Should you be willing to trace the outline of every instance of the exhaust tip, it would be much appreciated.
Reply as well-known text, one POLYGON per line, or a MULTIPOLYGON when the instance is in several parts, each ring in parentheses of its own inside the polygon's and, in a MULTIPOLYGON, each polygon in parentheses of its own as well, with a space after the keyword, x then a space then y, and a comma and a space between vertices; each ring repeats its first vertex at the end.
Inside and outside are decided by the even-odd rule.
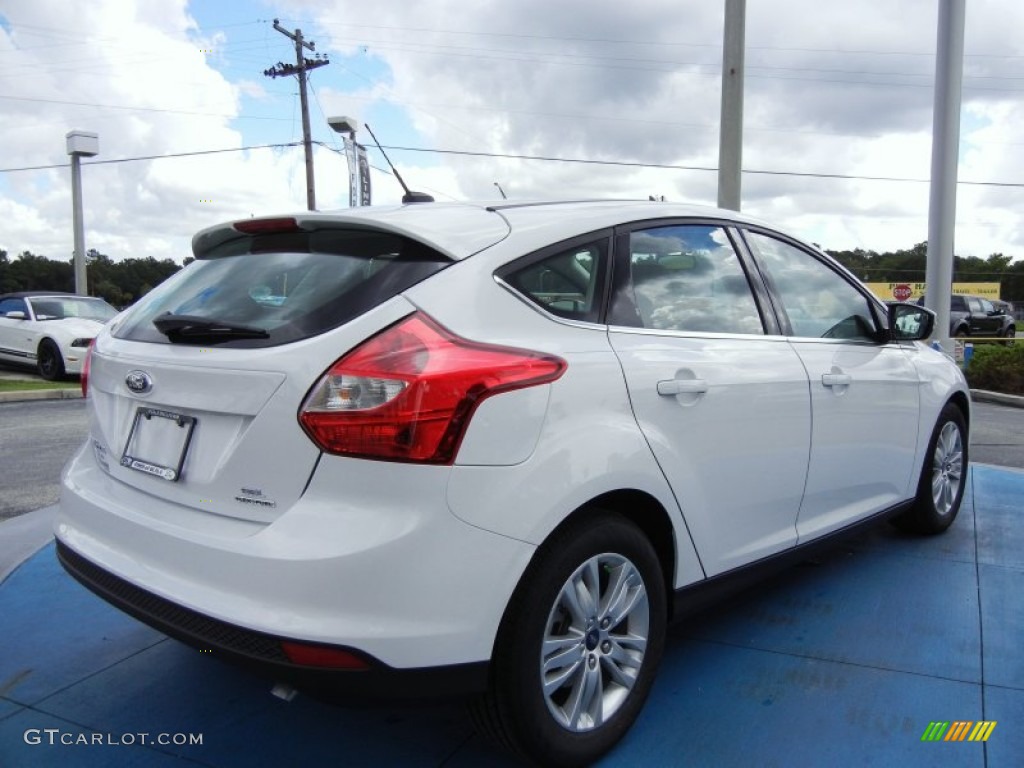
POLYGON ((291 702, 298 694, 298 690, 292 686, 284 683, 276 683, 271 690, 271 695, 286 702, 291 702))

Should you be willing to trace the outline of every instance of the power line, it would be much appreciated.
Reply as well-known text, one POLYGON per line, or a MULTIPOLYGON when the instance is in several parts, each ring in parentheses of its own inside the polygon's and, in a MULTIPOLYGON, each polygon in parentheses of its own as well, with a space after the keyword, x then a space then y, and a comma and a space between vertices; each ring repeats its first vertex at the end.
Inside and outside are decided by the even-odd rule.
MULTIPOLYGON (((670 72, 682 67, 706 70, 690 73, 718 77, 721 69, 719 62, 683 61, 670 59, 627 56, 613 56, 565 52, 533 51, 516 48, 483 48, 467 46, 447 45, 417 41, 401 41, 343 37, 335 37, 334 42, 349 43, 377 50, 388 50, 438 56, 456 56, 515 62, 562 64, 632 70, 670 72)), ((934 72, 911 73, 875 70, 757 65, 748 65, 748 76, 754 76, 755 71, 777 71, 883 77, 934 78, 934 72)), ((1001 80, 1018 81, 1024 78, 1020 76, 984 75, 965 75, 966 80, 1001 80)), ((757 76, 766 79, 790 79, 782 76, 763 74, 757 76)), ((852 82, 848 80, 826 80, 826 82, 852 82)))
MULTIPOLYGON (((692 166, 675 164, 591 159, 462 150, 454 150, 392 145, 381 145, 385 149, 400 151, 474 157, 481 157, 604 166, 711 172, 717 172, 717 166, 692 166)), ((129 162, 194 156, 272 148, 287 148, 301 146, 305 143, 294 141, 240 147, 99 160, 84 162, 83 165, 115 164, 129 162)), ((911 183, 929 183, 931 179, 904 177, 868 176, 845 174, 804 172, 756 169, 743 169, 744 174, 825 179, 911 183)), ((997 187, 1002 188, 1024 188, 1024 183, 959 180, 960 185, 997 187)), ((0 173, 53 169, 69 167, 69 163, 10 168, 0 168, 0 173)), ((339 152, 336 148, 323 141, 311 141, 333 152, 339 152)), ((373 167, 386 173, 385 169, 373 167)))
MULTIPOLYGON (((513 159, 593 165, 695 171, 718 172, 717 167, 605 160, 601 160, 506 153, 498 153, 382 145, 386 149, 401 151, 507 159, 513 159)), ((931 179, 917 178, 873 176, 865 176, 842 174, 780 171, 753 169, 742 169, 745 174, 850 180, 896 182, 929 183, 931 179)), ((1024 187, 1024 183, 969 181, 960 179, 959 184, 967 185, 1018 188, 1024 187)))
MULTIPOLYGON (((668 47, 708 48, 720 51, 720 43, 667 42, 648 39, 644 40, 634 39, 573 37, 473 30, 454 30, 362 24, 347 21, 338 23, 314 22, 325 28, 335 27, 375 29, 416 33, 450 34, 455 35, 543 40, 559 42, 580 42, 668 47)), ((772 46, 753 46, 746 46, 751 50, 757 50, 787 52, 865 55, 893 55, 935 57, 935 51, 899 51, 875 49, 839 49, 772 46)), ((965 53, 965 57, 980 58, 1021 59, 1024 55, 983 53, 985 54, 965 53)))
MULTIPOLYGON (((288 148, 302 145, 302 142, 287 142, 230 148, 173 153, 112 159, 96 160, 81 163, 85 165, 114 164, 138 161, 197 156, 271 148, 288 148)), ((0 173, 41 170, 45 170, 69 167, 70 163, 11 168, 0 168, 0 173)))
POLYGON ((226 113, 218 113, 145 107, 107 104, 36 98, 0 95, 0 99, 13 101, 30 102, 114 109, 130 111, 136 111, 218 117, 237 119, 272 120, 281 121, 288 119, 275 117, 234 115, 226 113))

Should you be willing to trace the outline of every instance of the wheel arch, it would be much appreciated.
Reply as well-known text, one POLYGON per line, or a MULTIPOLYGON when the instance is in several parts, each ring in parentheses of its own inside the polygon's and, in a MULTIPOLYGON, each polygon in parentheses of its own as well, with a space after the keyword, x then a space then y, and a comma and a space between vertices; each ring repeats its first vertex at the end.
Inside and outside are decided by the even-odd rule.
POLYGON ((624 518, 636 526, 648 539, 656 553, 661 567, 667 603, 666 610, 671 621, 672 613, 675 575, 678 557, 672 520, 668 511, 656 497, 642 490, 625 488, 603 493, 580 505, 551 530, 534 553, 519 579, 515 592, 519 589, 546 549, 545 545, 568 528, 578 525, 587 516, 598 511, 611 512, 624 518))
POLYGON ((956 391, 951 396, 947 402, 956 406, 962 413, 969 435, 971 424, 971 409, 968 396, 963 391, 956 391))

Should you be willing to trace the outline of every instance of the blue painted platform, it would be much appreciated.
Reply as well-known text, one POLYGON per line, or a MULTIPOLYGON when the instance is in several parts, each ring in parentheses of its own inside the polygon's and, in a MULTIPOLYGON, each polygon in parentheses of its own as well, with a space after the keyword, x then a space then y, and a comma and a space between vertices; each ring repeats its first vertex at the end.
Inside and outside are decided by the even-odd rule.
MULTIPOLYGON (((983 766, 1014 768, 1024 765, 1024 472, 974 465, 960 517, 947 535, 930 538, 909 537, 884 526, 791 570, 673 630, 658 681, 639 722, 602 766, 983 766), (921 737, 932 720, 998 722, 987 742, 922 742, 921 737)), ((503 766, 516 764, 477 736, 460 705, 339 709, 301 696, 289 704, 271 697, 264 682, 177 643, 121 614, 82 588, 60 569, 50 545, 28 560, 0 586, 0 766, 206 767, 327 765, 348 766, 503 766), (202 744, 173 744, 178 734, 201 736, 202 744)))

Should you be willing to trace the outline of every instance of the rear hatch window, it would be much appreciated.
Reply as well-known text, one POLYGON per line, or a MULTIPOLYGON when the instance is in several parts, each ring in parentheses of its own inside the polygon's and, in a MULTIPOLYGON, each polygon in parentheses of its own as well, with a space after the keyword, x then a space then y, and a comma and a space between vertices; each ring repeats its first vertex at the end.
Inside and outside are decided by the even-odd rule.
POLYGON ((318 335, 343 324, 391 298, 452 263, 447 257, 409 238, 385 232, 339 229, 240 236, 215 246, 141 300, 111 332, 117 338, 156 343, 171 343, 242 348, 271 347, 318 335))

